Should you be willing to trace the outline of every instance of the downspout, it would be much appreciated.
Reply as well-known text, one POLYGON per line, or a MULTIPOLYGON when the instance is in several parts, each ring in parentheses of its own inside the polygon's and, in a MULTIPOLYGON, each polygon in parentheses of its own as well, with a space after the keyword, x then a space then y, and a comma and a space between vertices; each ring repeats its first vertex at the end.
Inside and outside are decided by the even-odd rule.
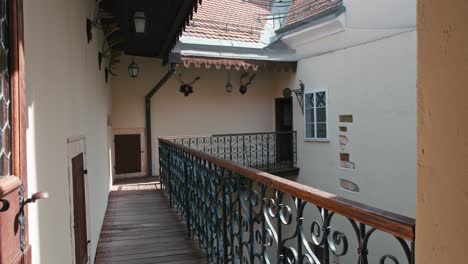
POLYGON ((146 132, 147 138, 146 136, 147 152, 147 172, 149 177, 153 176, 152 159, 152 151, 151 116, 151 99, 158 91, 172 76, 176 71, 177 63, 171 63, 169 71, 165 74, 162 78, 145 97, 146 115, 146 132))

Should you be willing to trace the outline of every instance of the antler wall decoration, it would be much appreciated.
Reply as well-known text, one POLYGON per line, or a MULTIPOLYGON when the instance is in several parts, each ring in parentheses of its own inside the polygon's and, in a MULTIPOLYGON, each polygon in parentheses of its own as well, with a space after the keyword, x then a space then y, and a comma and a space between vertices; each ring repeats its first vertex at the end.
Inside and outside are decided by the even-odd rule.
POLYGON ((101 18, 109 15, 104 10, 100 8, 100 4, 101 4, 103 0, 97 0, 93 18, 91 19, 88 18, 86 21, 87 37, 88 43, 90 43, 92 39, 93 35, 92 34, 92 29, 95 28, 102 29, 101 26, 101 18))
POLYGON ((192 85, 196 83, 200 78, 199 76, 195 77, 193 81, 188 83, 184 82, 184 81, 182 78, 182 74, 180 74, 179 73, 178 78, 181 84, 179 91, 182 93, 186 96, 188 96, 193 93, 193 87, 192 85))
POLYGON ((115 39, 111 42, 111 36, 120 30, 117 23, 114 22, 115 17, 110 13, 101 8, 102 0, 97 0, 95 6, 94 17, 91 19, 86 19, 87 39, 89 44, 93 37, 92 33, 93 27, 103 31, 104 35, 101 51, 98 52, 98 64, 100 70, 104 58, 108 60, 108 64, 105 68, 105 80, 107 84, 109 75, 118 76, 112 71, 115 69, 115 65, 120 62, 119 58, 122 53, 113 48, 117 45, 123 42, 123 40, 115 39))
POLYGON ((248 86, 251 85, 252 82, 256 76, 256 72, 255 72, 248 78, 249 74, 250 73, 246 72, 242 74, 240 80, 241 85, 239 90, 242 95, 244 95, 247 91, 248 90, 248 86), (248 80, 246 83, 244 83, 247 78, 248 80))

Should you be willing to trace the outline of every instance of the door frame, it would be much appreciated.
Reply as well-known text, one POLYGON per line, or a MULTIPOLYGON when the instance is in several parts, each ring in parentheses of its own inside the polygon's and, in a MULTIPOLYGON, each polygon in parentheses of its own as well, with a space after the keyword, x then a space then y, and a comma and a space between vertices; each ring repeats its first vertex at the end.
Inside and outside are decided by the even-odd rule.
POLYGON ((291 104, 291 127, 292 127, 291 131, 294 130, 294 110, 292 97, 284 98, 286 97, 281 97, 279 98, 275 98, 275 132, 281 132, 277 130, 279 126, 278 121, 278 103, 280 102, 284 104, 284 102, 290 102, 291 104))
POLYGON ((146 151, 147 153, 146 138, 145 128, 126 128, 124 129, 120 128, 118 129, 113 129, 113 149, 112 162, 114 165, 113 170, 113 174, 115 175, 114 179, 132 178, 139 177, 143 177, 147 175, 147 158, 146 151), (116 153, 115 140, 115 136, 120 135, 134 135, 139 133, 140 137, 141 159, 141 172, 133 173, 120 174, 116 174, 115 165, 116 167, 115 157, 116 153))
MULTIPOLYGON (((86 147, 86 138, 83 136, 75 136, 67 139, 67 154, 68 176, 69 195, 70 215, 70 236, 72 248, 72 264, 76 264, 75 239, 74 227, 74 222, 73 183, 73 174, 72 159, 82 153, 83 155, 83 167, 87 170, 86 147)), ((89 183, 88 175, 86 172, 84 175, 85 196, 86 216, 86 229, 87 239, 91 241, 90 224, 90 216, 89 187, 88 183, 89 183)), ((87 244, 88 248, 87 252, 88 254, 88 263, 90 263, 91 253, 90 243, 87 244)))
POLYGON ((31 255, 31 247, 29 239, 28 210, 27 206, 18 215, 18 212, 25 198, 29 196, 28 184, 27 167, 26 128, 27 130, 27 104, 25 90, 24 35, 23 4, 23 0, 10 0, 10 17, 9 21, 10 35, 10 56, 11 61, 10 84, 11 142, 11 169, 9 175, 1 175, 0 188, 0 199, 4 199, 11 204, 10 208, 1 213, 0 217, 5 221, 13 221, 10 223, 18 224, 19 232, 12 231, 12 236, 10 237, 5 233, 0 233, 0 239, 3 239, 6 235, 8 243, 4 244, 0 244, 0 251, 6 256, 13 256, 12 263, 23 263, 27 264, 32 262, 31 255), (15 215, 21 219, 21 222, 16 219, 15 215))

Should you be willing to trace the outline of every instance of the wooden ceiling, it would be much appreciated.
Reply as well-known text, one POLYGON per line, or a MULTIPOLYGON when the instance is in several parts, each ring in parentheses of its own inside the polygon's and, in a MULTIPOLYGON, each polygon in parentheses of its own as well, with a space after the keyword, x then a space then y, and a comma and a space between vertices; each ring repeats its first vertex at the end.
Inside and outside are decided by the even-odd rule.
POLYGON ((103 0, 99 6, 107 15, 101 18, 101 25, 116 25, 118 29, 110 34, 108 41, 114 45, 113 49, 121 51, 129 55, 159 58, 166 60, 188 22, 191 18, 201 0, 103 0), (147 21, 147 31, 143 34, 135 33, 133 16, 135 12, 144 11, 147 21))

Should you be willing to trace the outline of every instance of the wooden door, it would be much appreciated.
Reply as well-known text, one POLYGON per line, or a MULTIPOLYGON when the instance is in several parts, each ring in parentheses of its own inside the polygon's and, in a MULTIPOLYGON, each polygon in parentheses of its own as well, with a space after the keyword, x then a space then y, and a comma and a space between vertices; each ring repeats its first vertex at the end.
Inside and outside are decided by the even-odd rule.
POLYGON ((283 132, 291 132, 293 129, 293 112, 292 97, 287 98, 277 98, 275 101, 275 123, 277 135, 276 136, 276 162, 279 163, 289 162, 293 162, 293 135, 290 133, 280 133, 283 132))
POLYGON ((133 174, 142 172, 142 162, 141 155, 142 157, 141 140, 141 134, 127 134, 125 135, 115 135, 115 166, 116 174, 133 174))
POLYGON ((28 237, 28 213, 27 206, 23 206, 27 191, 26 137, 26 113, 27 107, 25 94, 24 71, 23 22, 23 0, 1 0, 0 5, 0 95, 0 126, 3 130, 0 134, 1 149, 0 154, 0 264, 26 264, 31 263, 31 250, 28 237))
POLYGON ((87 215, 86 205, 85 182, 84 157, 83 152, 72 159, 72 168, 73 190, 73 214, 74 224, 73 222, 74 230, 75 256, 76 264, 84 264, 88 263, 88 249, 87 226, 87 220, 86 213, 87 215))

